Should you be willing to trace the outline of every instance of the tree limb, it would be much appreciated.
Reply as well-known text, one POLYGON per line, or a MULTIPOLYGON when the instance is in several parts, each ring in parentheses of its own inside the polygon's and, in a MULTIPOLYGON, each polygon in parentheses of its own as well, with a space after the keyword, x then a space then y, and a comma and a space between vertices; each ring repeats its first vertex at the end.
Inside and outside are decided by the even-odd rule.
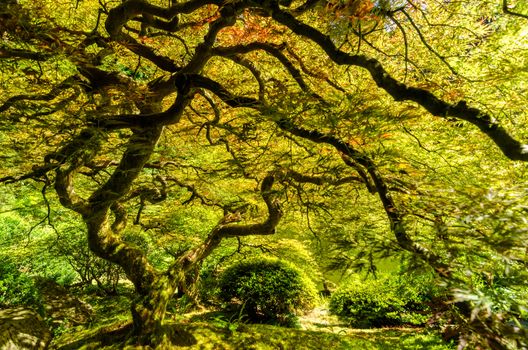
MULTIPOLYGON (((272 114, 275 119, 276 125, 281 129, 293 135, 310 140, 316 143, 324 143, 332 146, 343 155, 350 158, 354 161, 354 168, 356 163, 362 166, 369 176, 382 203, 390 223, 391 229, 400 247, 418 256, 429 264, 440 274, 445 276, 450 274, 448 265, 442 262, 439 256, 418 244, 413 241, 411 237, 407 234, 404 223, 404 215, 398 208, 390 193, 387 183, 377 169, 376 165, 367 155, 360 152, 351 145, 330 134, 326 134, 317 130, 310 130, 297 126, 290 120, 283 116, 277 116, 275 111, 270 111, 268 107, 261 104, 256 99, 244 98, 245 103, 238 105, 234 102, 242 98, 235 97, 221 85, 207 78, 198 80, 206 83, 208 89, 214 93, 230 106, 235 107, 245 107, 250 106, 264 114, 272 114)), ((370 181, 367 181, 365 185, 370 186, 370 181)))
POLYGON ((266 204, 268 211, 268 216, 264 221, 260 223, 241 225, 229 223, 233 220, 230 215, 225 216, 215 228, 211 232, 205 241, 200 245, 192 249, 180 257, 169 270, 169 274, 174 275, 182 269, 188 271, 197 264, 207 257, 221 242, 225 238, 253 235, 270 235, 275 233, 275 228, 278 224, 283 214, 278 200, 272 188, 275 179, 273 175, 269 174, 263 179, 260 190, 262 198, 266 204))
POLYGON ((503 0, 502 5, 502 9, 504 13, 515 16, 523 18, 528 19, 528 15, 519 13, 517 12, 511 11, 507 0, 503 0))
POLYGON ((516 140, 490 115, 474 107, 468 107, 466 101, 462 100, 455 104, 448 103, 438 98, 428 90, 408 86, 396 80, 386 71, 378 60, 361 55, 351 55, 336 48, 331 39, 316 29, 298 20, 290 14, 280 10, 276 5, 272 10, 272 17, 280 23, 286 26, 296 34, 308 38, 320 46, 328 55, 331 60, 340 65, 349 65, 361 67, 368 70, 377 85, 388 93, 397 101, 415 101, 433 115, 445 118, 452 117, 467 121, 476 126, 498 146, 504 155, 512 160, 528 161, 528 146, 516 140))

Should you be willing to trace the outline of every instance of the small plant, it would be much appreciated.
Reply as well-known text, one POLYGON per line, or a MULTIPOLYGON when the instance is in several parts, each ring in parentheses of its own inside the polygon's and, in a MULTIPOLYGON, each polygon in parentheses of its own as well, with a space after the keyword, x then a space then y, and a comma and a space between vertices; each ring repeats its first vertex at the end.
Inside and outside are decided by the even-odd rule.
POLYGON ((70 327, 70 325, 68 321, 68 319, 64 319, 57 323, 58 324, 53 324, 53 320, 48 318, 47 322, 49 326, 51 326, 53 334, 54 337, 58 337, 67 332, 70 327))
POLYGON ((292 315, 297 311, 308 309, 313 306, 316 296, 316 291, 312 282, 300 271, 290 264, 276 259, 261 259, 239 262, 228 268, 222 275, 219 283, 221 299, 227 302, 239 302, 241 307, 250 319, 260 321, 282 324, 291 324, 292 315))
POLYGON ((230 336, 236 333, 244 323, 245 314, 243 314, 244 308, 242 307, 237 314, 232 315, 228 320, 225 315, 219 315, 213 319, 214 324, 221 328, 225 329, 230 336))

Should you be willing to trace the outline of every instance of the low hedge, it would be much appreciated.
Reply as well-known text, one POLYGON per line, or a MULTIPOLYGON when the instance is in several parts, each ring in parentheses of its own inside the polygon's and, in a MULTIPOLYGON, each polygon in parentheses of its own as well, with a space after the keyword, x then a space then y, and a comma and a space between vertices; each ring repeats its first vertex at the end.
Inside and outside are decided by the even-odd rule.
POLYGON ((296 312, 313 308, 317 294, 313 282, 298 269, 289 263, 276 259, 261 258, 238 262, 225 270, 222 274, 219 281, 220 297, 224 302, 236 302, 252 320, 259 320, 284 323, 296 312))

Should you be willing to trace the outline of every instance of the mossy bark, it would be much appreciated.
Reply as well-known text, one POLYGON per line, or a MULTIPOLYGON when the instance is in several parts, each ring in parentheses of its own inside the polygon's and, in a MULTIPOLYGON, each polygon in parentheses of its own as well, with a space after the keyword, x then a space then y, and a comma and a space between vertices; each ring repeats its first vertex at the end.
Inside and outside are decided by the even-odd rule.
POLYGON ((161 328, 166 312, 168 302, 173 296, 177 287, 177 282, 166 275, 161 275, 154 281, 145 294, 141 295, 132 303, 131 310, 133 321, 133 333, 139 343, 146 344, 152 344, 156 343, 158 335, 161 334, 161 328))

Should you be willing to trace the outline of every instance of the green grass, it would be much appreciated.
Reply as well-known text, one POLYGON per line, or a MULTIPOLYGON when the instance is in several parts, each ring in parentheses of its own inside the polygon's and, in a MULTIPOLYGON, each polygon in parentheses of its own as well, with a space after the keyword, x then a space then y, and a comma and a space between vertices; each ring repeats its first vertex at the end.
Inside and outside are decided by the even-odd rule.
MULTIPOLYGON (((389 350, 412 349, 450 350, 455 348, 444 343, 438 335, 421 328, 400 328, 356 329, 350 328, 340 322, 334 315, 330 315, 325 304, 300 318, 298 326, 303 329, 288 328, 271 325, 245 323, 245 319, 236 313, 231 315, 218 311, 205 311, 182 314, 168 314, 166 323, 159 334, 160 344, 156 349, 198 349, 202 350, 213 349, 239 350, 246 349, 264 350, 289 349, 357 349, 364 350, 385 349, 389 350)), ((123 296, 108 298, 93 296, 87 296, 87 301, 93 305, 95 316, 92 323, 67 329, 53 340, 51 348, 64 350, 75 349, 104 349, 108 350, 127 349, 141 349, 141 347, 125 346, 130 329, 129 298, 123 296)))
POLYGON ((322 331, 311 331, 291 329, 268 325, 244 325, 235 331, 213 327, 208 324, 191 324, 185 329, 195 337, 196 342, 189 349, 260 349, 264 350, 281 349, 382 349, 421 349, 446 350, 451 348, 440 340, 438 336, 426 333, 420 330, 398 330, 394 329, 362 330, 341 334, 322 331))
MULTIPOLYGON (((350 330, 337 333, 286 328, 271 325, 241 324, 235 327, 230 323, 220 324, 214 321, 210 322, 166 323, 162 331, 161 342, 157 349, 183 348, 188 349, 256 349, 260 350, 289 349, 360 349, 364 350, 377 349, 397 350, 402 349, 417 349, 448 350, 454 348, 442 342, 438 335, 419 329, 390 329, 350 330)), ((112 325, 85 330, 78 329, 74 332, 66 334, 55 342, 54 347, 62 350, 71 349, 121 349, 131 324, 119 322, 112 325)), ((131 349, 140 347, 127 346, 131 349)))

